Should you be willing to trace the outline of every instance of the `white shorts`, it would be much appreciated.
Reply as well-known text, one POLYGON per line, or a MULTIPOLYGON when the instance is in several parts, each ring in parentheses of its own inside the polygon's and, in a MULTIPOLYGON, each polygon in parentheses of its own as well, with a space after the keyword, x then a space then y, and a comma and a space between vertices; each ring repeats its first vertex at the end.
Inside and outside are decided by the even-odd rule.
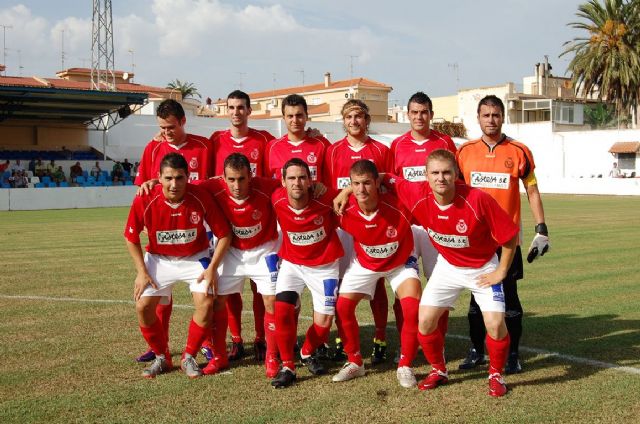
POLYGON ((417 258, 422 258, 423 273, 428 280, 431 276, 438 256, 438 252, 434 247, 431 240, 428 235, 427 231, 422 226, 416 225, 411 225, 414 241, 414 252, 417 258))
POLYGON ((221 264, 218 268, 219 279, 218 280, 218 295, 226 295, 243 292, 244 282, 248 278, 255 282, 259 293, 265 295, 275 295, 276 283, 279 265, 279 258, 277 254, 279 247, 278 239, 265 243, 252 249, 244 250, 238 249, 231 246, 225 255, 221 264))
POLYGON ((482 312, 505 312, 504 293, 502 283, 486 288, 477 287, 478 276, 495 271, 498 265, 498 260, 496 255, 480 268, 457 267, 451 264, 443 257, 439 255, 432 275, 421 297, 420 305, 452 308, 462 290, 466 288, 472 292, 482 312))
POLYGON ((325 265, 311 267, 307 266, 294 264, 285 260, 282 260, 276 284, 276 294, 287 291, 295 291, 300 297, 306 285, 311 292, 313 301, 313 308, 316 312, 327 315, 335 315, 335 306, 337 298, 338 288, 339 260, 333 262, 325 265))
MULTIPOLYGON (((144 259, 145 265, 150 276, 158 285, 158 289, 154 289, 152 286, 148 285, 143 292, 141 296, 171 296, 172 289, 173 285, 179 282, 185 282, 189 284, 189 288, 192 293, 205 293, 207 285, 205 281, 198 283, 197 279, 209 265, 210 261, 208 250, 206 250, 194 255, 185 257, 169 256, 145 253, 144 259)), ((209 287, 208 293, 212 294, 214 292, 209 287)))
POLYGON ((342 279, 344 275, 351 262, 351 261, 354 256, 354 246, 353 237, 348 233, 341 228, 337 228, 336 230, 344 251, 344 255, 339 259, 339 275, 342 279))
POLYGON ((378 272, 367 269, 362 266, 355 256, 346 271, 339 288, 339 293, 361 293, 366 295, 370 299, 374 297, 378 279, 382 278, 386 278, 389 282, 394 293, 403 282, 410 278, 414 278, 419 280, 419 275, 414 262, 397 267, 391 270, 378 272))

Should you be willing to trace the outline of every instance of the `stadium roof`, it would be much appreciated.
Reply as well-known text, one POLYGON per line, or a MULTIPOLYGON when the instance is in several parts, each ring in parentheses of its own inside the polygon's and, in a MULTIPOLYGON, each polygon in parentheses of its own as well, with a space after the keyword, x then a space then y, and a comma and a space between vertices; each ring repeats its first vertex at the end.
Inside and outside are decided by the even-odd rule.
POLYGON ((608 151, 611 153, 638 153, 640 150, 640 142, 615 142, 608 151))

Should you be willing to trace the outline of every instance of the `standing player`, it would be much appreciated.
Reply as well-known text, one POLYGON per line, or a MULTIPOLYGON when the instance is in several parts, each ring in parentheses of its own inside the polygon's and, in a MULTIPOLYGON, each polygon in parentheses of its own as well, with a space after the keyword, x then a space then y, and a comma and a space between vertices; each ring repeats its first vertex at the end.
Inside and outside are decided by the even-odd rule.
MULTIPOLYGON (((456 153, 456 147, 452 139, 448 136, 430 128, 430 123, 433 117, 433 108, 431 99, 424 92, 417 92, 410 97, 407 107, 411 130, 394 140, 391 145, 391 171, 395 174, 401 176, 408 181, 426 181, 425 170, 426 159, 431 152, 437 149, 444 149, 456 153)), ((421 258, 425 277, 429 278, 436 262, 437 252, 423 227, 414 224, 412 228, 414 239, 416 257, 421 258)), ((397 300, 393 304, 398 332, 402 327, 402 311, 397 300)), ((448 316, 448 311, 443 316, 440 326, 444 334, 447 330, 448 316)))
MULTIPOLYGON (((207 178, 212 175, 211 153, 207 139, 196 135, 186 133, 186 117, 181 104, 175 100, 167 99, 160 103, 157 109, 157 121, 160 128, 159 137, 149 142, 144 150, 134 183, 140 187, 138 194, 150 191, 145 183, 156 179, 160 167, 160 163, 166 154, 174 152, 178 153, 186 159, 188 166, 188 180, 193 181, 207 178)), ((168 297, 161 300, 158 304, 156 312, 168 338, 170 318, 172 310, 172 298, 168 297)), ((153 360, 154 356, 152 351, 148 351, 137 358, 137 362, 145 362, 153 360)))
MULTIPOLYGON (((369 137, 368 132, 371 119, 368 106, 362 101, 358 99, 350 99, 342 107, 343 124, 347 136, 333 144, 328 148, 325 160, 324 178, 328 186, 334 189, 342 189, 350 186, 350 171, 352 164, 361 159, 367 159, 373 162, 380 172, 390 172, 390 158, 389 149, 383 144, 369 137)), ((375 294, 370 302, 375 328, 373 351, 371 357, 371 361, 373 365, 386 361, 386 331, 388 312, 388 300, 383 277, 377 283, 375 294)), ((353 249, 353 238, 347 233, 338 228, 339 234, 345 253, 340 262, 340 275, 343 275, 351 260, 351 253, 353 249)), ((344 360, 342 340, 336 339, 336 359, 344 360)), ((336 321, 340 318, 338 314, 336 321)))
POLYGON ((275 305, 276 327, 276 335, 282 366, 281 370, 271 384, 275 389, 290 386, 296 379, 294 356, 297 330, 295 315, 295 307, 305 286, 311 291, 313 299, 313 322, 307 331, 305 340, 300 352, 303 361, 313 375, 325 374, 326 370, 318 360, 315 350, 327 341, 334 314, 338 287, 339 259, 344 253, 336 232, 336 218, 333 212, 331 200, 335 194, 332 189, 316 200, 311 197, 311 172, 307 163, 300 159, 294 158, 286 162, 282 171, 282 188, 273 193, 272 200, 283 235, 282 245, 279 252, 282 261, 276 285, 276 301, 275 305))
MULTIPOLYGON (((252 176, 264 176, 264 154, 267 143, 274 138, 268 131, 258 130, 249 127, 248 120, 252 112, 250 98, 244 91, 236 90, 227 95, 227 104, 230 126, 227 130, 214 132, 209 139, 213 153, 214 175, 219 176, 223 175, 225 170, 224 165, 226 158, 233 153, 243 154, 249 161, 252 176)), ((242 314, 243 305, 241 293, 231 293, 227 299, 228 322, 232 340, 231 350, 228 358, 233 361, 241 358, 244 354, 244 345, 241 332, 242 314)), ((255 326, 254 353, 255 358, 260 361, 264 360, 266 351, 265 336, 263 329, 265 312, 263 300, 257 290, 255 282, 252 281, 253 302, 252 306, 255 326)))
POLYGON ((308 118, 307 104, 303 96, 293 94, 286 97, 282 103, 282 113, 287 129, 287 134, 280 138, 270 141, 267 147, 265 155, 265 175, 278 179, 282 178, 282 170, 285 163, 292 158, 300 158, 308 164, 313 182, 325 180, 322 174, 323 170, 323 162, 330 143, 327 139, 321 136, 310 136, 305 129, 308 118))
POLYGON ((187 183, 189 174, 187 161, 179 153, 170 153, 161 160, 158 176, 160 183, 148 194, 135 197, 132 205, 124 234, 128 249, 137 271, 134 288, 134 297, 141 332, 155 355, 154 362, 142 372, 144 377, 151 378, 172 368, 166 333, 156 314, 156 307, 161 298, 171 295, 172 286, 180 280, 188 283, 194 300, 195 310, 189 328, 186 347, 182 356, 181 367, 189 378, 200 377, 202 373, 194 358, 202 343, 210 335, 212 304, 216 293, 217 279, 216 270, 231 241, 227 222, 221 218, 221 213, 214 201, 206 192, 187 183), (205 220, 219 239, 212 257, 209 256, 205 220), (141 249, 139 233, 145 228, 147 229, 149 240, 144 257, 141 249))
POLYGON ((458 175, 454 153, 439 148, 428 156, 426 169, 428 182, 411 183, 405 180, 385 177, 385 183, 394 186, 399 198, 408 206, 416 219, 427 231, 439 253, 436 265, 420 301, 418 340, 432 369, 428 376, 417 385, 420 390, 428 390, 449 382, 444 355, 444 334, 438 327, 442 315, 452 307, 462 290, 469 288, 478 300, 487 331, 486 341, 489 354, 489 395, 497 397, 503 396, 508 390, 502 376, 509 346, 509 335, 505 323, 505 312, 504 294, 501 282, 506 276, 515 252, 519 229, 491 196, 479 190, 456 182, 458 175), (495 253, 497 246, 502 246, 502 255, 499 262, 495 253))
MULTIPOLYGON (((519 179, 523 182, 536 225, 535 230, 536 234, 531 245, 527 259, 530 262, 547 252, 550 248, 542 201, 534 172, 535 166, 532 153, 525 145, 510 138, 501 132, 504 115, 504 105, 498 97, 491 95, 480 100, 478 107, 478 120, 483 134, 481 138, 464 144, 457 153, 457 159, 463 178, 470 186, 479 188, 492 196, 508 214, 516 225, 521 226, 521 209, 519 187, 519 179)), ((506 310, 506 324, 511 337, 510 353, 506 369, 506 373, 516 373, 522 370, 519 360, 519 344, 522 332, 523 310, 517 292, 517 280, 523 278, 523 264, 519 238, 514 260, 504 282, 506 310)), ((472 345, 467 357, 460 366, 460 369, 470 369, 484 363, 484 340, 485 330, 480 310, 474 297, 472 295, 468 315, 472 345)))
POLYGON ((223 164, 224 178, 217 177, 203 182, 198 185, 213 194, 224 214, 231 224, 233 235, 232 243, 218 271, 218 295, 214 303, 214 323, 213 348, 214 356, 204 370, 204 374, 213 374, 226 367, 228 361, 226 347, 227 314, 224 303, 235 293, 241 293, 246 278, 250 278, 256 285, 265 309, 262 332, 266 335, 265 356, 266 375, 271 378, 275 377, 279 369, 275 336, 275 322, 274 309, 278 259, 277 252, 279 246, 275 215, 271 201, 271 195, 275 189, 281 186, 281 181, 252 176, 251 165, 247 157, 240 153, 233 153, 227 157, 223 164))
POLYGON ((360 351, 359 328, 355 313, 357 305, 361 299, 373 296, 379 279, 387 278, 394 292, 400 301, 404 315, 404 320, 401 335, 401 357, 397 371, 398 382, 404 387, 414 387, 417 383, 411 365, 417 351, 418 310, 421 288, 416 260, 413 256, 413 239, 411 229, 411 215, 396 197, 390 194, 379 194, 379 173, 372 161, 364 159, 353 163, 350 172, 350 185, 353 193, 348 199, 345 211, 340 219, 340 227, 353 236, 355 255, 352 259, 341 282, 336 309, 340 318, 337 324, 349 359, 340 372, 333 377, 334 382, 346 381, 356 377, 363 376, 365 371, 360 351))

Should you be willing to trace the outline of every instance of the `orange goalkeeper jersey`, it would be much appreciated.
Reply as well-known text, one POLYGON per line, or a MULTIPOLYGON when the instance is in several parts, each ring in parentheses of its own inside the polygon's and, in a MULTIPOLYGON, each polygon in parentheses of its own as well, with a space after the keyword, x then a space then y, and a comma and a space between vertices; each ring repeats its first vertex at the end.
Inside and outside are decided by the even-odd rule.
POLYGON ((465 182, 470 186, 479 188, 491 195, 513 220, 516 225, 520 225, 521 209, 519 187, 519 179, 524 180, 532 176, 535 166, 532 153, 525 145, 504 135, 502 140, 492 147, 481 139, 469 141, 460 147, 456 155, 458 164, 465 182))

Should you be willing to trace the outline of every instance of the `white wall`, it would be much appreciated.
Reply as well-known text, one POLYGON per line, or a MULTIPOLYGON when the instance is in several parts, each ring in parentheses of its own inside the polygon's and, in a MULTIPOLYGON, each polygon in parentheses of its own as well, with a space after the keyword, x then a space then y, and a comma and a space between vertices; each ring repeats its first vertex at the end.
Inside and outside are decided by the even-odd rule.
POLYGON ((130 206, 136 191, 137 187, 133 186, 121 186, 119 187, 93 187, 43 188, 4 189, 0 190, 0 210, 32 210, 55 209, 94 208, 101 207, 115 207, 130 206))

